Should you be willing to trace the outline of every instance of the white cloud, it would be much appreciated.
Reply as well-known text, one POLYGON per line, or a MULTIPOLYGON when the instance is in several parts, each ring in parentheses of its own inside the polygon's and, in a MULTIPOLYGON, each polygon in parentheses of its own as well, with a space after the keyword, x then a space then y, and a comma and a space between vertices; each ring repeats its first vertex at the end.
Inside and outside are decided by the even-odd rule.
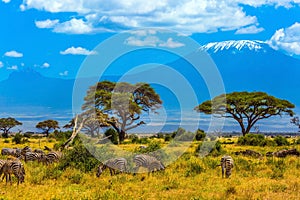
POLYGON ((83 21, 83 19, 76 19, 74 18, 69 21, 67 21, 62 23, 56 24, 53 30, 54 32, 61 33, 78 34, 86 34, 90 33, 94 31, 92 25, 87 22, 83 21))
POLYGON ((159 44, 159 46, 163 47, 172 48, 177 48, 185 46, 185 44, 179 42, 173 41, 173 40, 172 38, 168 38, 167 42, 159 44))
POLYGON ((50 66, 50 64, 46 62, 40 67, 45 68, 49 68, 50 66))
POLYGON ((23 57, 23 54, 13 50, 13 51, 6 52, 4 55, 8 57, 13 57, 18 58, 23 57))
POLYGON ((263 29, 265 28, 258 28, 257 26, 253 25, 247 27, 243 27, 239 29, 234 33, 237 34, 254 34, 259 33, 265 30, 263 29))
POLYGON ((54 20, 46 19, 48 20, 40 21, 35 21, 35 25, 39 28, 51 28, 55 27, 55 25, 59 23, 59 20, 54 20))
POLYGON ((98 53, 95 51, 90 51, 84 48, 80 47, 75 47, 73 46, 65 50, 60 52, 60 54, 65 55, 71 54, 72 55, 94 55, 98 53))
MULTIPOLYGON (((249 26, 257 24, 257 18, 246 14, 240 5, 243 1, 231 0, 227 1, 211 0, 154 0, 150 1, 140 0, 113 0, 109 1, 105 0, 83 0, 79 1, 67 0, 62 1, 60 0, 23 0, 23 7, 27 9, 33 8, 50 12, 75 12, 83 19, 74 19, 61 23, 56 24, 53 28, 53 32, 76 34, 85 34, 98 31, 108 31, 102 27, 115 27, 115 30, 126 29, 124 30, 140 27, 155 27, 166 28, 186 33, 205 32, 214 32, 220 30, 236 30, 242 27, 249 26)), ((253 4, 254 1, 248 1, 248 4, 253 4)))
POLYGON ((0 67, 1 69, 4 65, 2 61, 0 61, 0 67))
POLYGON ((59 75, 62 76, 68 76, 69 71, 68 73, 68 71, 63 71, 65 72, 60 72, 59 75))
POLYGON ((2 0, 2 2, 6 3, 10 3, 11 0, 2 0))
POLYGON ((132 36, 128 38, 127 38, 125 42, 125 44, 132 46, 145 46, 156 47, 158 42, 160 42, 159 38, 155 36, 146 36, 145 38, 141 38, 132 36))
POLYGON ((14 65, 13 66, 6 68, 9 70, 18 70, 18 66, 14 65))
POLYGON ((258 24, 257 18, 246 13, 243 8, 243 4, 253 7, 270 6, 290 8, 296 5, 300 5, 300 0, 152 0, 148 1, 142 0, 82 0, 78 1, 70 0, 23 0, 23 4, 20 6, 21 10, 29 9, 33 8, 54 13, 65 12, 76 12, 81 19, 75 19, 61 23, 56 24, 53 31, 61 33, 80 34, 85 34, 100 31, 110 31, 102 27, 115 27, 114 30, 127 29, 146 27, 155 27, 166 28, 179 31, 188 34, 192 33, 211 32, 215 32, 221 30, 240 30, 237 32, 244 32, 243 27, 249 27, 248 32, 256 32, 261 31, 261 28, 254 29, 258 24))
POLYGON ((276 31, 275 33, 268 42, 269 45, 273 48, 277 50, 283 50, 289 54, 292 55, 300 55, 300 23, 297 22, 291 26, 287 28, 283 28, 276 31))
POLYGON ((168 38, 167 41, 164 41, 159 38, 160 37, 155 36, 156 32, 153 32, 151 33, 147 31, 145 31, 145 35, 143 32, 131 32, 131 34, 135 34, 135 36, 132 36, 126 39, 125 42, 126 45, 142 47, 142 46, 159 47, 173 48, 177 48, 185 46, 185 44, 178 42, 173 40, 173 38, 168 38), (151 34, 149 35, 146 34, 151 34))

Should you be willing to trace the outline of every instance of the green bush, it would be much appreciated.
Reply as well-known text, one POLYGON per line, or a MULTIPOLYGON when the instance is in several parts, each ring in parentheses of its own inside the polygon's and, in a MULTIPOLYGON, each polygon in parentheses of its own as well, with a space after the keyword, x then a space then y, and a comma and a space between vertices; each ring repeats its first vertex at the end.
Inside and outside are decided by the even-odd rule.
POLYGON ((95 168, 99 162, 98 161, 82 144, 78 144, 71 149, 64 152, 64 155, 60 162, 59 161, 58 169, 63 170, 67 168, 68 167, 72 167, 80 170, 84 172, 88 172, 95 168))
POLYGON ((201 156, 205 156, 209 154, 214 156, 218 156, 224 153, 220 142, 218 140, 217 142, 213 141, 205 141, 203 142, 197 146, 196 150, 196 154, 199 154, 201 156))
POLYGON ((274 139, 274 140, 278 147, 279 146, 286 146, 290 144, 287 139, 287 138, 284 137, 279 135, 280 136, 276 136, 274 139))
POLYGON ((6 143, 10 143, 9 139, 6 139, 2 142, 6 143))
POLYGON ((167 142, 172 140, 172 138, 171 134, 165 134, 164 141, 167 142))
POLYGON ((130 139, 133 144, 138 143, 139 143, 139 137, 137 136, 138 135, 133 134, 129 135, 128 139, 130 139))
POLYGON ((200 129, 198 129, 195 134, 195 140, 198 141, 203 141, 205 139, 206 135, 204 131, 200 129))
POLYGON ((239 138, 237 144, 241 145, 258 146, 266 146, 268 144, 267 141, 267 140, 264 135, 260 134, 247 134, 247 135, 240 137, 239 138))
POLYGON ((148 153, 153 152, 157 150, 161 149, 161 144, 159 142, 155 141, 151 141, 148 146, 149 147, 143 148, 137 148, 135 151, 135 152, 140 153, 148 153))
POLYGON ((18 133, 13 137, 12 142, 15 142, 15 144, 22 144, 22 140, 23 136, 19 133, 18 133))
POLYGON ((104 137, 108 137, 110 136, 109 140, 114 144, 118 144, 118 134, 116 130, 111 128, 109 128, 109 129, 105 131, 104 135, 106 136, 104 137))
POLYGON ((296 140, 296 144, 300 144, 300 138, 296 140))

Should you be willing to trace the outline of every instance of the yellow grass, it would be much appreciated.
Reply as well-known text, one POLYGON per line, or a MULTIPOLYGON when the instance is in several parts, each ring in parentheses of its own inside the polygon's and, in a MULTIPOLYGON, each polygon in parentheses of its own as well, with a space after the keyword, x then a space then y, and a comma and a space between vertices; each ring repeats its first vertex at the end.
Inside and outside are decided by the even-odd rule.
MULTIPOLYGON (((235 167, 232 175, 230 179, 221 179, 221 169, 218 167, 214 168, 211 163, 218 163, 220 159, 221 155, 215 157, 209 156, 201 159, 195 154, 195 150, 198 143, 194 143, 188 150, 186 154, 175 162, 168 166, 165 171, 151 174, 138 174, 134 176, 131 174, 121 174, 111 177, 109 171, 105 171, 100 178, 96 177, 95 170, 89 173, 83 173, 76 169, 68 169, 64 171, 55 171, 55 165, 47 166, 36 163, 24 163, 26 172, 25 183, 17 186, 15 178, 13 185, 7 184, 3 180, 0 184, 0 199, 83 199, 176 199, 243 199, 300 200, 300 157, 288 157, 284 159, 270 158, 265 157, 261 159, 239 156, 235 156, 233 152, 248 149, 258 151, 263 153, 284 148, 285 147, 242 147, 235 144, 226 145, 222 145, 224 153, 231 155, 235 161, 235 167), (281 172, 276 171, 274 163, 282 164, 283 168, 281 172), (201 169, 199 173, 193 173, 191 166, 200 166, 201 169)), ((33 148, 53 147, 55 143, 44 138, 40 140, 36 139, 30 139, 30 143, 21 145, 15 145, 11 143, 3 143, 4 139, 0 139, 0 148, 7 147, 23 147, 27 145, 33 148)), ((120 147, 129 150, 133 150, 140 145, 135 145, 127 144, 120 147)), ((300 145, 296 145, 296 149, 300 150, 300 145)))

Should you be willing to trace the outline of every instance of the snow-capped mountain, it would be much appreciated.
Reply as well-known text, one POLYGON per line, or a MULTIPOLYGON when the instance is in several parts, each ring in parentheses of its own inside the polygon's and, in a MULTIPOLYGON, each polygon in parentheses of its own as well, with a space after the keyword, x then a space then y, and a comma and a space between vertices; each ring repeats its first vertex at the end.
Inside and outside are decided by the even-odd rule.
POLYGON ((253 51, 262 52, 260 51, 265 51, 265 48, 269 48, 268 44, 265 42, 257 40, 252 40, 254 41, 248 40, 231 40, 227 41, 217 42, 212 42, 202 46, 201 49, 206 51, 209 53, 216 53, 220 51, 227 50, 231 50, 235 52, 238 51, 248 50, 253 51))

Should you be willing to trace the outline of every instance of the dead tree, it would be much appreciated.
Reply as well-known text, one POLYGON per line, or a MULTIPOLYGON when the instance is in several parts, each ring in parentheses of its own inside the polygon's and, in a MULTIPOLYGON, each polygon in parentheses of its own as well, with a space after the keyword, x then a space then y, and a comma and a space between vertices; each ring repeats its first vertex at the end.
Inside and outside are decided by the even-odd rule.
POLYGON ((65 143, 61 145, 61 149, 65 149, 68 148, 69 144, 71 144, 82 128, 84 124, 85 120, 83 119, 79 125, 78 127, 78 115, 76 115, 74 123, 73 131, 71 136, 65 143))

